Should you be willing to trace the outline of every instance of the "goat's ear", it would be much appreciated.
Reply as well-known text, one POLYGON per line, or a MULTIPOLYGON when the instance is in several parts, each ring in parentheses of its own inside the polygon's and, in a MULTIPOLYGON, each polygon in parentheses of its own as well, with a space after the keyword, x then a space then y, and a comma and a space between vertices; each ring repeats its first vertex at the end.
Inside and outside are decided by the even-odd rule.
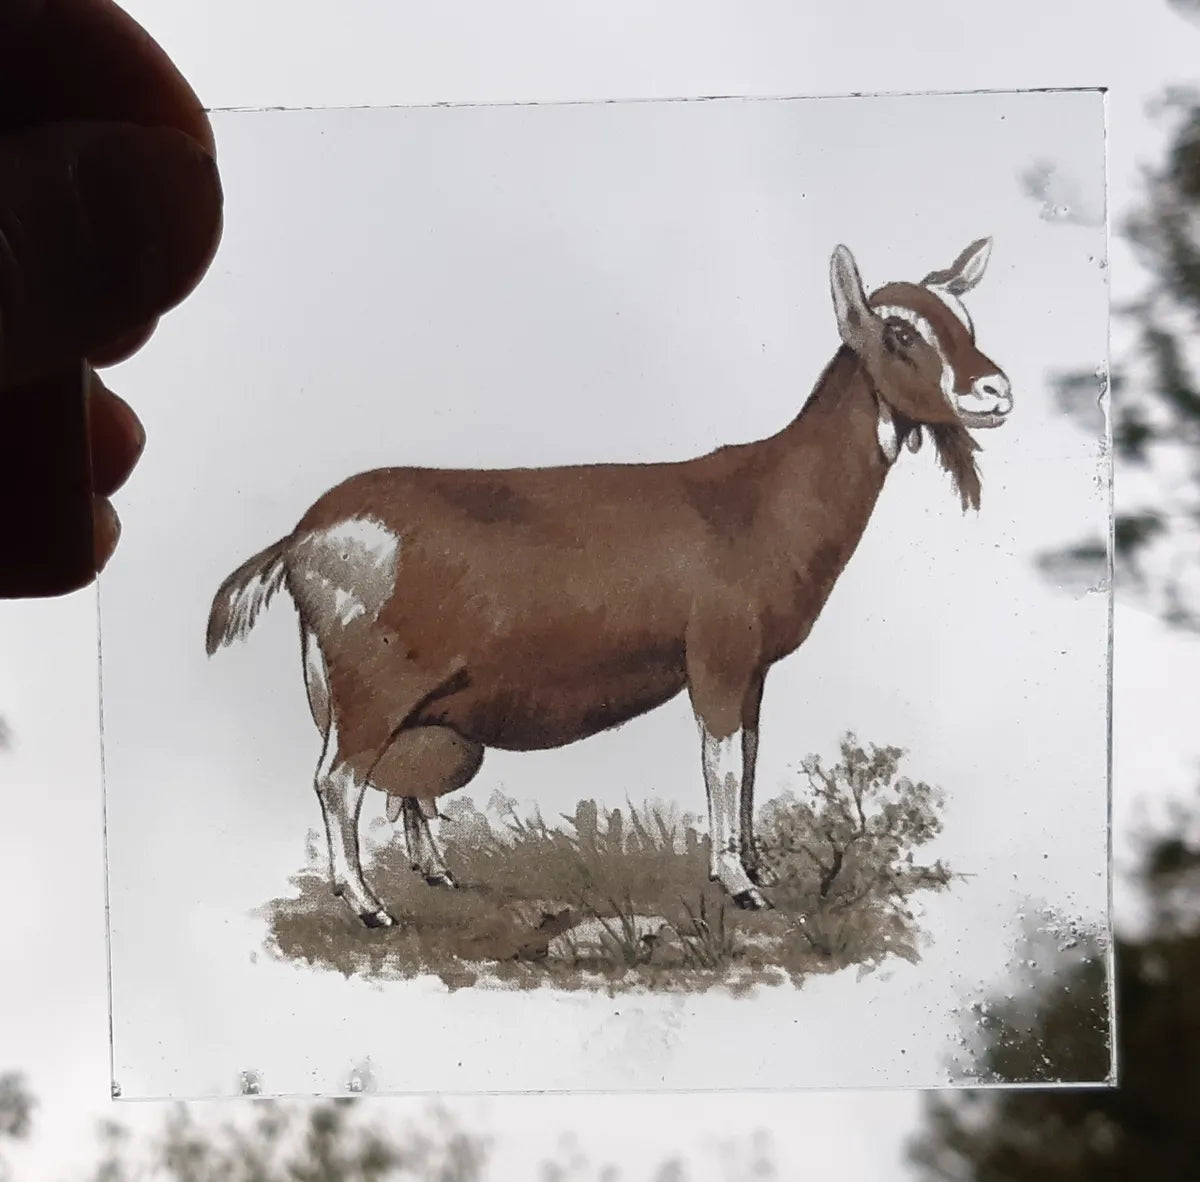
POLYGON ((869 307, 858 269, 851 251, 843 244, 834 249, 831 261, 831 289, 839 333, 844 343, 861 357, 867 352, 872 341, 878 334, 878 317, 869 307))
POLYGON ((942 287, 952 295, 959 296, 975 288, 982 278, 987 266, 992 246, 992 239, 988 237, 972 242, 947 270, 931 272, 922 282, 923 286, 942 287))

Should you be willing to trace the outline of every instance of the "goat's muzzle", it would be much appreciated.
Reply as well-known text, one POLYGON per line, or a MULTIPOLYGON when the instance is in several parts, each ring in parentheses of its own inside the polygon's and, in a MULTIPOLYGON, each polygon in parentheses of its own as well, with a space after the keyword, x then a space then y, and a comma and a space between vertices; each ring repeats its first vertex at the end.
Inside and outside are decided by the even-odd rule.
POLYGON ((956 408, 963 425, 970 428, 994 428, 1005 422, 1013 407, 1013 398, 1008 378, 1004 374, 996 373, 977 379, 968 394, 956 395, 956 408))

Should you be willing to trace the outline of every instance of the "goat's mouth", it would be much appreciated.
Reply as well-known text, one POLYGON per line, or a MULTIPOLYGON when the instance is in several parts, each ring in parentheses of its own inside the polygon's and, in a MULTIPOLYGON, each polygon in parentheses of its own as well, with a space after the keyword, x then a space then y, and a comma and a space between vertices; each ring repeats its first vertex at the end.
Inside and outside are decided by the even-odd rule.
POLYGON ((965 427, 976 429, 985 429, 998 427, 1005 423, 1009 416, 1009 412, 996 410, 988 412, 971 411, 963 410, 960 405, 958 412, 960 420, 965 427))
POLYGON ((956 391, 954 395, 954 409, 958 411, 960 420, 965 427, 999 427, 1013 410, 1013 390, 1003 373, 992 373, 985 377, 974 380, 970 390, 956 391))
POLYGON ((1013 408, 1013 397, 1005 380, 1001 387, 991 383, 985 384, 981 390, 978 385, 970 392, 955 395, 955 408, 960 420, 965 427, 986 429, 1000 426, 1007 420, 1013 408))

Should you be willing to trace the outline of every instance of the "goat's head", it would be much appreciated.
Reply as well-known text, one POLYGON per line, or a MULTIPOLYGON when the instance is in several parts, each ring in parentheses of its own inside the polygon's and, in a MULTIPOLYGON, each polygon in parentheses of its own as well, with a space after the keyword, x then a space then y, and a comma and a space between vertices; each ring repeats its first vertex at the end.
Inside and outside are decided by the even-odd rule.
POLYGON ((973 323, 958 297, 977 286, 986 268, 992 241, 984 238, 967 247, 947 270, 931 272, 920 284, 892 282, 867 297, 852 253, 844 245, 835 249, 831 263, 831 285, 840 337, 859 359, 875 391, 880 410, 880 445, 891 462, 904 442, 914 451, 919 446, 922 428, 929 429, 942 462, 955 479, 964 503, 978 505, 978 478, 971 455, 978 448, 965 428, 994 428, 1005 422, 1014 405, 1009 380, 996 364, 976 347, 973 323))

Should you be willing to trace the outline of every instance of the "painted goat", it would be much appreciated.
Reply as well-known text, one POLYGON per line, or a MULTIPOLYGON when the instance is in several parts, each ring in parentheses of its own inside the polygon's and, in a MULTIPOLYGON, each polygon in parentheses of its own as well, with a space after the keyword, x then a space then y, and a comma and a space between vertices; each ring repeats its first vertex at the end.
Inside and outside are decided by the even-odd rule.
POLYGON ((571 744, 651 711, 687 689, 699 728, 711 839, 710 874, 741 907, 767 907, 751 829, 761 695, 768 669, 803 643, 860 539, 889 471, 904 445, 915 452, 926 431, 965 508, 979 506, 980 485, 969 428, 996 427, 1012 409, 1009 380, 975 345, 973 324, 958 298, 981 280, 992 244, 987 238, 968 246, 951 267, 915 283, 890 283, 867 298, 851 251, 839 245, 831 259, 832 297, 842 344, 796 419, 771 437, 681 462, 500 470, 382 469, 355 475, 320 497, 290 534, 243 563, 217 590, 208 623, 207 652, 246 635, 273 594, 285 585, 298 611, 309 705, 324 744, 314 782, 325 822, 333 888, 370 928, 394 922, 362 877, 357 825, 367 787, 388 793, 388 817, 403 820, 410 859, 431 884, 454 886, 428 822, 437 818, 436 798, 466 785, 480 769, 486 747, 529 751, 571 744))

